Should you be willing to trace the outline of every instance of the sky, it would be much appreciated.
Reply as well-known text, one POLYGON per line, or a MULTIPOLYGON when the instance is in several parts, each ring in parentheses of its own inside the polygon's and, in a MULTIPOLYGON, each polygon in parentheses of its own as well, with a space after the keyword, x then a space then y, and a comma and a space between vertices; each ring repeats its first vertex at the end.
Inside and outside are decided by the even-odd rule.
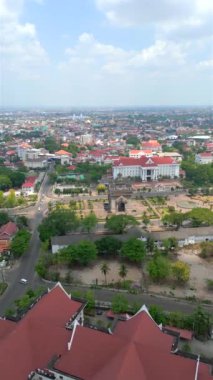
POLYGON ((0 0, 0 107, 18 106, 23 107, 70 107, 139 106, 156 105, 160 106, 185 105, 211 105, 213 100, 213 0, 0 0))

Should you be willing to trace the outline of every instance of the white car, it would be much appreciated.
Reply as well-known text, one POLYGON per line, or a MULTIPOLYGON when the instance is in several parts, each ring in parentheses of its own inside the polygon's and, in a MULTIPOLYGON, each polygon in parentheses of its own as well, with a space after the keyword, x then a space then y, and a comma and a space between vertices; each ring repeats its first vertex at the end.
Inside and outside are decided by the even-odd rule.
POLYGON ((20 283, 23 284, 27 284, 28 280, 27 282, 27 279, 22 278, 21 280, 20 278, 20 283))

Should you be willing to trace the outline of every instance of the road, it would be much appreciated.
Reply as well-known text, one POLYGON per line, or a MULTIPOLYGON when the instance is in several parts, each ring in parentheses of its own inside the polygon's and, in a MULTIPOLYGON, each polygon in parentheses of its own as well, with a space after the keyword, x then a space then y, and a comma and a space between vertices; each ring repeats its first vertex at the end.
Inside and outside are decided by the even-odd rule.
POLYGON ((11 306, 14 300, 19 298, 23 295, 26 290, 26 285, 20 284, 19 281, 22 277, 28 280, 28 286, 33 288, 42 282, 37 276, 34 271, 35 264, 38 258, 39 252, 40 242, 37 230, 37 228, 43 218, 43 214, 47 207, 46 201, 43 199, 49 188, 48 176, 46 175, 40 189, 38 196, 38 200, 33 210, 31 210, 30 226, 32 231, 32 235, 29 248, 25 255, 21 257, 20 261, 15 264, 10 270, 4 269, 4 276, 7 283, 8 281, 8 287, 5 293, 1 296, 0 303, 0 315, 2 315, 7 308, 11 306))
MULTIPOLYGON (((8 287, 5 293, 0 297, 0 316, 3 316, 6 309, 12 306, 14 300, 19 298, 26 292, 26 285, 20 284, 19 282, 21 278, 26 278, 28 281, 28 286, 34 288, 39 285, 43 285, 47 284, 44 282, 35 274, 34 269, 39 254, 40 242, 37 230, 37 228, 41 221, 48 207, 48 199, 47 195, 49 194, 50 186, 48 182, 48 176, 46 175, 40 189, 36 206, 32 207, 28 211, 28 217, 30 218, 32 234, 29 250, 10 270, 4 269, 4 276, 7 283, 8 281, 8 287)), ((164 310, 173 311, 180 311, 190 313, 196 308, 196 304, 184 301, 161 296, 155 296, 144 293, 139 295, 135 295, 124 293, 130 302, 136 302, 140 304, 145 304, 148 306, 152 304, 160 305, 164 310)), ((118 291, 111 291, 107 289, 95 289, 95 299, 102 301, 111 301, 113 296, 118 291)), ((77 289, 82 290, 82 287, 70 286, 68 288, 69 292, 77 289)), ((205 309, 213 313, 213 305, 205 305, 205 309)), ((49 288, 55 284, 48 284, 49 288)), ((90 289, 83 288, 85 291, 90 289)))

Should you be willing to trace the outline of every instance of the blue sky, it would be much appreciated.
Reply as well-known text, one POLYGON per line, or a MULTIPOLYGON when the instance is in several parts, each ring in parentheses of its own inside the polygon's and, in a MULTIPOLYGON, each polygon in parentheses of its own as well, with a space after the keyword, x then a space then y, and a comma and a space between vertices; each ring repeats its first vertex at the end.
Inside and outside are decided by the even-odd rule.
POLYGON ((212 0, 63 0, 0 0, 0 82, 0 106, 45 106, 62 106, 66 107, 77 106, 98 106, 195 105, 212 104, 213 94, 212 70, 213 66, 212 45, 213 47, 212 28, 213 4, 212 0))

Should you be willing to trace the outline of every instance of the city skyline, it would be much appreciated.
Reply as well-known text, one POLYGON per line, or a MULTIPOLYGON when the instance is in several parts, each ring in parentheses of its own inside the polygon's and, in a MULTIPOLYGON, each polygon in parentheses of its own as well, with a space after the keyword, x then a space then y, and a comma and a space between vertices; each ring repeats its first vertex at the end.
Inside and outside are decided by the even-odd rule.
POLYGON ((169 1, 164 0, 148 2, 140 0, 64 0, 59 2, 55 0, 0 0, 0 19, 2 31, 0 39, 1 56, 0 75, 1 86, 0 91, 0 107, 95 107, 103 107, 195 105, 211 105, 213 96, 212 89, 212 16, 213 6, 211 0, 169 1))

